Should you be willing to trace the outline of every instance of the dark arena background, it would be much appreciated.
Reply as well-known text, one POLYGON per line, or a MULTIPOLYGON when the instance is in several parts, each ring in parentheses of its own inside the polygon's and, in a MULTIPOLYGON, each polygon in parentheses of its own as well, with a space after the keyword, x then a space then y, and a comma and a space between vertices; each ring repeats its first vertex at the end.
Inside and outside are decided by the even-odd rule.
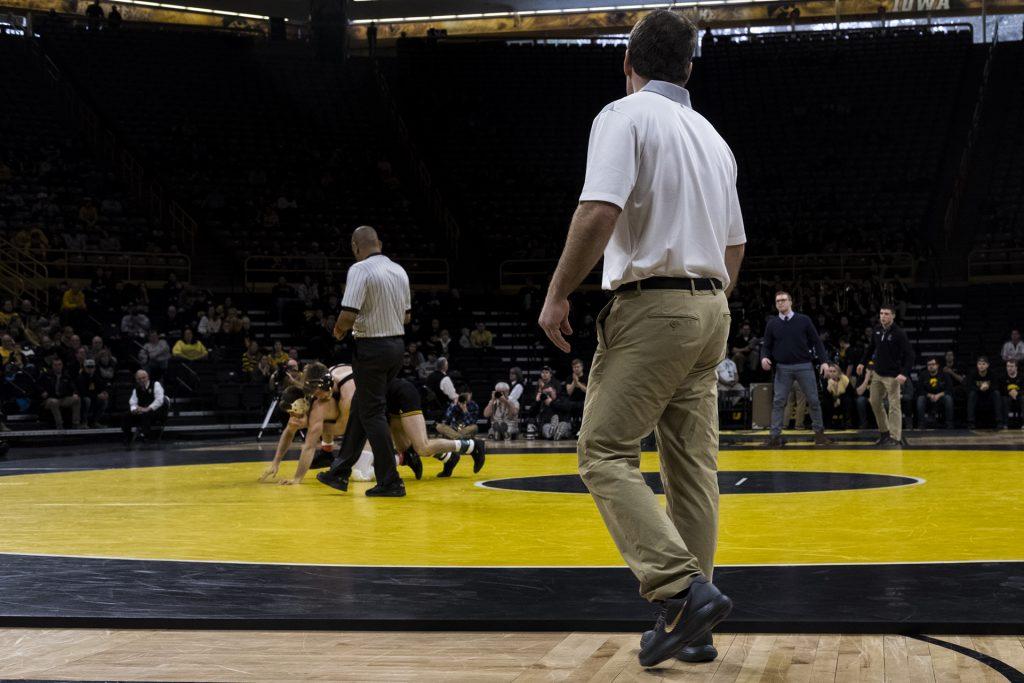
MULTIPOLYGON (((601 263, 571 297, 571 353, 556 349, 537 323, 584 182, 591 122, 606 104, 624 96, 623 60, 631 27, 663 3, 600 7, 582 0, 206 0, 202 8, 134 0, 0 0, 0 680, 353 680, 1024 681, 1024 399, 1018 373, 1024 368, 1024 6, 1017 0, 730 0, 674 3, 700 30, 689 90, 694 108, 717 129, 735 154, 747 245, 738 285, 729 297, 732 326, 718 371, 720 512, 715 581, 736 607, 714 631, 716 660, 639 665, 640 635, 654 620, 578 472, 577 442, 602 307, 601 263), (271 462, 292 438, 282 394, 310 365, 351 363, 354 342, 334 337, 353 254, 352 233, 361 224, 377 229, 385 254, 407 270, 413 292, 400 376, 416 389, 429 438, 476 439, 473 452, 439 459, 399 453, 406 497, 375 499, 355 474, 346 494, 317 482, 334 456, 319 454, 301 484, 294 477, 304 430, 277 469, 271 462), (777 290, 786 290, 820 335, 832 373, 816 386, 830 443, 815 439, 805 391, 791 393, 781 439, 769 439, 774 376, 760 362, 777 290), (913 371, 901 390, 902 438, 882 440, 870 401, 871 341, 882 305, 890 305, 913 350, 913 371), (503 421, 487 410, 497 390, 516 405, 503 421), (130 410, 155 400, 159 381, 163 404, 142 420, 130 410)), ((654 434, 641 442, 646 484, 665 501, 654 434)))

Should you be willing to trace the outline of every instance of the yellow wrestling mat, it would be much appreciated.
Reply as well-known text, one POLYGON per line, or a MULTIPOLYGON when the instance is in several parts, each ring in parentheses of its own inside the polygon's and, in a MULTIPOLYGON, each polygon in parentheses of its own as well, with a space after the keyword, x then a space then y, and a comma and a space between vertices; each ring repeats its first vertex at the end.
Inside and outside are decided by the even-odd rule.
MULTIPOLYGON (((354 483, 346 495, 320 485, 311 474, 302 486, 290 487, 256 483, 264 462, 212 464, 0 476, 0 552, 125 558, 394 566, 620 566, 621 560, 589 495, 486 488, 473 483, 509 478, 575 474, 576 454, 491 455, 483 472, 474 476, 467 458, 453 479, 435 479, 440 464, 429 459, 423 481, 406 479, 408 498, 368 499, 362 495, 369 484, 354 483)), ((1024 459, 1015 451, 897 450, 790 450, 782 451, 722 451, 719 464, 722 471, 831 472, 901 475, 924 480, 913 485, 855 490, 722 495, 718 564, 922 562, 1024 559, 1024 497, 1020 496, 1024 459)), ((656 455, 644 454, 643 470, 657 471, 656 455)), ((295 462, 285 462, 281 474, 290 476, 295 462)))

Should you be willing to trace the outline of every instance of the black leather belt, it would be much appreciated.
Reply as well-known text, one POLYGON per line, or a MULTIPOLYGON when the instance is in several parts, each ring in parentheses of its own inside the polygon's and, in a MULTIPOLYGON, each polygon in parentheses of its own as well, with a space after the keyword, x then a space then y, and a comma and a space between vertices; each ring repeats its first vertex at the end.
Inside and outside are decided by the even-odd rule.
POLYGON ((640 291, 648 289, 677 290, 688 290, 711 291, 724 289, 722 282, 714 278, 686 278, 664 277, 652 277, 621 285, 615 289, 613 293, 621 293, 629 291, 640 291))

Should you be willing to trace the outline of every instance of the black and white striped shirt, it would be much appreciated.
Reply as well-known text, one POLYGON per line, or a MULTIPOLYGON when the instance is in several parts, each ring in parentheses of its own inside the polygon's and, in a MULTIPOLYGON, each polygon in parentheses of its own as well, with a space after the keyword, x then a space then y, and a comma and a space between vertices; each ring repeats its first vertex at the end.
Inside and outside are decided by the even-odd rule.
POLYGON ((341 309, 357 313, 353 328, 353 335, 357 338, 372 338, 404 335, 404 315, 411 310, 411 295, 408 275, 403 268, 382 254, 375 254, 349 267, 341 309))

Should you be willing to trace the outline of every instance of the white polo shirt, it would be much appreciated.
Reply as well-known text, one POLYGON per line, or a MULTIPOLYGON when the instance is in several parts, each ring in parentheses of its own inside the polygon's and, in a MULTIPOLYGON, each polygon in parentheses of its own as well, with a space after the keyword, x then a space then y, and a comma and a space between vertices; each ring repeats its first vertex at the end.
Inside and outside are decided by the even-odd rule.
POLYGON ((642 90, 608 105, 594 120, 590 137, 585 184, 579 201, 604 201, 623 209, 604 254, 603 290, 654 276, 717 278, 728 286, 729 280, 724 258, 725 248, 747 242, 736 189, 737 166, 730 148, 708 121, 691 108, 688 91, 676 85, 662 81, 650 81, 642 90))
POLYGON ((341 304, 341 309, 356 313, 352 334, 357 338, 372 338, 404 335, 404 316, 411 308, 411 295, 408 275, 402 267, 382 254, 374 254, 352 265, 347 273, 345 290, 341 304))

